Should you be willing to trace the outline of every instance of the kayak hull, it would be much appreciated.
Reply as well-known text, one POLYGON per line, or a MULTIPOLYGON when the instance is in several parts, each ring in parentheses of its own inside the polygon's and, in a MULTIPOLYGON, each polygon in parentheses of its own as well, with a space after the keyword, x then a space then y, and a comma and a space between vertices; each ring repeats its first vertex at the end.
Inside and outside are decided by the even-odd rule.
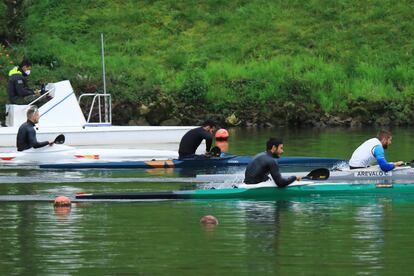
POLYGON ((57 164, 74 163, 112 162, 124 162, 132 160, 137 161, 149 160, 149 159, 154 158, 165 161, 178 156, 177 151, 137 149, 122 149, 90 148, 75 148, 70 146, 56 144, 52 146, 47 146, 36 149, 32 148, 24 151, 19 152, 15 151, 0 153, 0 165, 17 166, 49 164, 53 163, 57 164))
MULTIPOLYGON (((40 168, 57 169, 88 169, 92 168, 103 169, 131 169, 142 168, 146 169, 157 168, 188 168, 211 167, 246 166, 253 158, 249 156, 245 156, 227 155, 223 157, 212 157, 208 159, 187 159, 181 160, 177 159, 161 160, 134 161, 116 162, 80 162, 41 164, 40 168)), ((334 158, 304 157, 283 157, 278 159, 278 163, 282 166, 289 166, 289 165, 329 167, 344 161, 340 159, 334 158)))
POLYGON ((325 184, 315 183, 294 185, 284 188, 270 187, 248 188, 236 188, 214 189, 178 191, 162 192, 132 193, 110 193, 88 194, 80 194, 76 195, 76 199, 104 200, 133 200, 156 199, 279 199, 289 197, 316 196, 333 195, 339 195, 343 196, 356 195, 387 194, 393 194, 397 193, 404 194, 414 194, 414 183, 384 184, 378 184, 374 183, 364 184, 330 183, 325 184))

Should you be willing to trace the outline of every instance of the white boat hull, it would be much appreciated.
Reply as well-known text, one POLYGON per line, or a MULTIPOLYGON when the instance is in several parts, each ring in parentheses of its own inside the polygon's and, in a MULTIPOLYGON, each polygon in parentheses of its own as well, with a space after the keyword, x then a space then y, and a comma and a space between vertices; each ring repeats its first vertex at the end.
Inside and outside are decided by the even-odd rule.
MULTIPOLYGON (((110 145, 148 145, 173 143, 177 144, 185 133, 195 127, 175 126, 171 127, 167 126, 101 126, 97 127, 37 127, 37 137, 38 141, 53 141, 58 134, 65 134, 65 144, 73 146, 110 145)), ((0 129, 0 147, 15 147, 18 128, 4 127, 0 129)))

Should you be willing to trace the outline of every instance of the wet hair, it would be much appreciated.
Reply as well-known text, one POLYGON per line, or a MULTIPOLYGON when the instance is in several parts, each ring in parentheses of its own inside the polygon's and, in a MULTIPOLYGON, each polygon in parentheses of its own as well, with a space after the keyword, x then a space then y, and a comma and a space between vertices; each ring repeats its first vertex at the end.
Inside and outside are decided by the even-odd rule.
POLYGON ((380 141, 383 139, 389 139, 392 135, 390 131, 383 129, 382 129, 378 132, 377 137, 380 141))
POLYGON ((31 105, 27 111, 26 116, 27 114, 27 119, 30 119, 33 115, 34 114, 37 112, 38 112, 38 110, 37 106, 33 105, 32 106, 31 105))
POLYGON ((266 150, 271 150, 273 146, 279 147, 278 146, 281 144, 283 144, 283 141, 281 139, 275 138, 269 138, 269 139, 266 144, 266 150))
POLYGON ((210 120, 207 120, 203 122, 201 126, 203 127, 210 126, 211 128, 216 127, 216 126, 215 122, 214 122, 210 120))
POLYGON ((32 64, 31 61, 29 59, 25 58, 21 61, 20 66, 21 67, 26 66, 30 66, 31 68, 32 64))

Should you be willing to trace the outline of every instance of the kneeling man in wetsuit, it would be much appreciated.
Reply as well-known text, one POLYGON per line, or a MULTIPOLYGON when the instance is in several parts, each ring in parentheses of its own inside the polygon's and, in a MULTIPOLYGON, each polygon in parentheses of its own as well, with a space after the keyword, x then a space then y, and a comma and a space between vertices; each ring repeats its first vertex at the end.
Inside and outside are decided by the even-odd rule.
POLYGON ((366 141, 357 148, 353 153, 349 162, 350 169, 366 168, 370 166, 376 160, 379 166, 380 166, 381 170, 385 172, 393 170, 395 167, 403 165, 403 161, 393 162, 388 163, 385 157, 384 149, 385 151, 392 142, 392 137, 391 132, 384 130, 380 130, 376 138, 372 138, 366 141))
POLYGON ((43 147, 47 145, 53 145, 54 142, 45 141, 43 142, 38 142, 36 138, 36 132, 34 128, 39 121, 40 115, 39 117, 39 112, 36 106, 31 106, 27 112, 27 121, 21 125, 18 131, 17 136, 17 151, 23 151, 32 148, 39 148, 43 147))
POLYGON ((216 128, 216 124, 209 120, 208 120, 203 123, 201 127, 196 128, 189 131, 183 136, 180 142, 179 149, 179 159, 192 158, 209 158, 213 139, 213 134, 216 128), (195 153, 197 149, 203 140, 207 141, 206 142, 206 153, 203 155, 196 155, 195 153))
POLYGON ((270 138, 267 142, 267 151, 257 154, 253 159, 248 165, 245 172, 244 184, 255 184, 269 180, 269 173, 271 176, 275 183, 279 187, 285 187, 294 182, 295 181, 300 181, 302 177, 296 176, 292 176, 288 178, 283 178, 280 172, 278 163, 275 158, 279 158, 283 153, 283 141, 275 138, 270 138))

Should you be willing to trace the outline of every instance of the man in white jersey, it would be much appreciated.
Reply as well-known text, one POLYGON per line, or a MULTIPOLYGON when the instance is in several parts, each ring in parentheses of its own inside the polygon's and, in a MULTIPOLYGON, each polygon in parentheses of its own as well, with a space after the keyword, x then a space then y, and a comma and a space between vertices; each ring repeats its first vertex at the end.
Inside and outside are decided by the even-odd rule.
POLYGON ((368 167, 375 161, 377 162, 381 169, 386 172, 392 170, 396 167, 405 164, 401 161, 395 162, 387 162, 385 158, 384 150, 392 143, 392 137, 391 132, 384 130, 380 130, 376 138, 372 138, 366 141, 357 148, 353 153, 351 158, 349 162, 350 169, 364 168, 368 167))

